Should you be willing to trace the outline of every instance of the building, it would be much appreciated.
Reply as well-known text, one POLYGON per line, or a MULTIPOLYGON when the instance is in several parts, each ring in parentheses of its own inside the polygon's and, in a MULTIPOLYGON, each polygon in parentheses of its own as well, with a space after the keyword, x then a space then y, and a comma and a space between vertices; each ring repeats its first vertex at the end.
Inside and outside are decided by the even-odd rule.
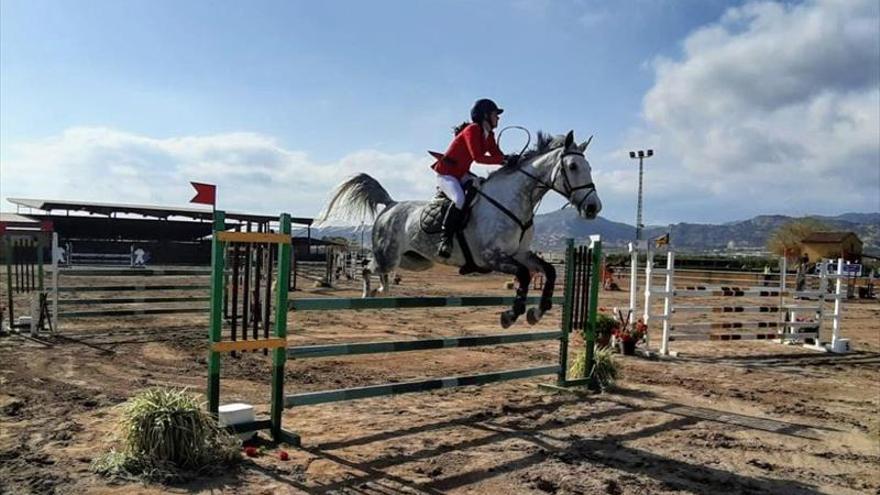
POLYGON ((841 232, 821 231, 812 233, 801 241, 802 252, 808 257, 811 262, 815 262, 824 259, 831 259, 844 258, 847 262, 859 263, 861 262, 863 243, 854 232, 841 232))
MULTIPOLYGON (((156 265, 208 265, 211 258, 211 238, 213 227, 213 211, 209 208, 204 208, 89 202, 43 199, 7 198, 16 208, 16 213, 3 213, 1 221, 10 227, 50 225, 59 238, 59 245, 72 260, 74 256, 111 259, 129 257, 138 249, 149 254, 149 263, 156 265)), ((226 211, 226 230, 262 232, 278 230, 278 216, 226 211)), ((311 218, 292 217, 292 224, 305 226, 306 238, 298 240, 307 253, 311 248, 311 218)))

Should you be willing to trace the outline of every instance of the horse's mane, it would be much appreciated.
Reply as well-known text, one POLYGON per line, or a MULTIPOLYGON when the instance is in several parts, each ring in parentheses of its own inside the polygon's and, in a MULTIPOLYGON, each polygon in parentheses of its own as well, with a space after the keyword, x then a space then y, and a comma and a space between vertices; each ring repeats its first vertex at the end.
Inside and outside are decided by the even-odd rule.
POLYGON ((527 162, 536 157, 550 152, 564 146, 566 135, 560 135, 554 136, 539 130, 536 135, 536 140, 535 144, 524 152, 523 152, 517 165, 513 167, 501 167, 491 172, 488 177, 490 178, 496 175, 505 175, 522 167, 527 162))

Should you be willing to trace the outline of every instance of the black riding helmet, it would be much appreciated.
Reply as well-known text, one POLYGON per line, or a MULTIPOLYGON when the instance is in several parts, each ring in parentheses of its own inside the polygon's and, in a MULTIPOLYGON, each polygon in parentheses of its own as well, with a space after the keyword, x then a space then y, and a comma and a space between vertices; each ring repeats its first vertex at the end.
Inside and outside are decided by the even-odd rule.
POLYGON ((480 123, 487 118, 490 113, 494 111, 498 113, 499 115, 503 113, 503 109, 498 107, 495 102, 490 99, 479 99, 474 104, 471 110, 471 118, 473 123, 480 123))

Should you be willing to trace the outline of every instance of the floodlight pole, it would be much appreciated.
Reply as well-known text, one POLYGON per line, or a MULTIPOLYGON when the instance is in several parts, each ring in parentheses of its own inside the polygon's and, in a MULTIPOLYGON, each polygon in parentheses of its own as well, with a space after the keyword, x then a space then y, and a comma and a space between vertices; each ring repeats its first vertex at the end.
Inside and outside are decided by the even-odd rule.
POLYGON ((642 223, 643 201, 643 160, 653 156, 653 149, 648 149, 647 151, 643 150, 633 151, 629 153, 631 159, 635 159, 638 158, 639 162, 638 202, 637 203, 636 231, 636 235, 635 239, 637 244, 641 239, 642 231, 644 227, 642 223))
POLYGON ((633 319, 636 312, 636 300, 638 269, 638 258, 640 249, 642 249, 642 233, 644 225, 642 223, 643 199, 643 159, 653 156, 653 149, 646 150, 630 151, 629 153, 630 159, 639 159, 639 170, 638 193, 635 242, 629 244, 629 249, 631 256, 630 291, 629 309, 630 313, 629 319, 633 319))

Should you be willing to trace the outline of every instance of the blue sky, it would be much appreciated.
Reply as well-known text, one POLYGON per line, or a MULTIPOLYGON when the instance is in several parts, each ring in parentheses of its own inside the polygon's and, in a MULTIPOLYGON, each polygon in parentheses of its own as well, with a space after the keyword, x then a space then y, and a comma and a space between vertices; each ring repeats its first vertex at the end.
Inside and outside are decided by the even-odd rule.
MULTIPOLYGON (((590 157, 608 218, 632 223, 635 207, 635 169, 624 152, 633 147, 653 146, 658 153, 648 164, 646 212, 647 223, 730 221, 761 213, 822 214, 880 210, 880 40, 876 1, 785 3, 700 1, 324 2, 91 1, 87 2, 1 0, 0 9, 0 197, 30 197, 182 204, 189 200, 188 179, 219 182, 223 208, 317 215, 334 184, 350 173, 365 171, 380 179, 396 199, 430 196, 434 184, 424 150, 446 148, 452 125, 464 119, 474 98, 490 96, 507 109, 502 122, 560 133, 572 128, 582 140, 595 133, 590 157), (808 184, 824 184, 829 190, 816 199, 803 196, 808 184), (817 145, 817 139, 834 139, 832 152, 817 145)), ((508 151, 522 138, 509 134, 508 151)))

